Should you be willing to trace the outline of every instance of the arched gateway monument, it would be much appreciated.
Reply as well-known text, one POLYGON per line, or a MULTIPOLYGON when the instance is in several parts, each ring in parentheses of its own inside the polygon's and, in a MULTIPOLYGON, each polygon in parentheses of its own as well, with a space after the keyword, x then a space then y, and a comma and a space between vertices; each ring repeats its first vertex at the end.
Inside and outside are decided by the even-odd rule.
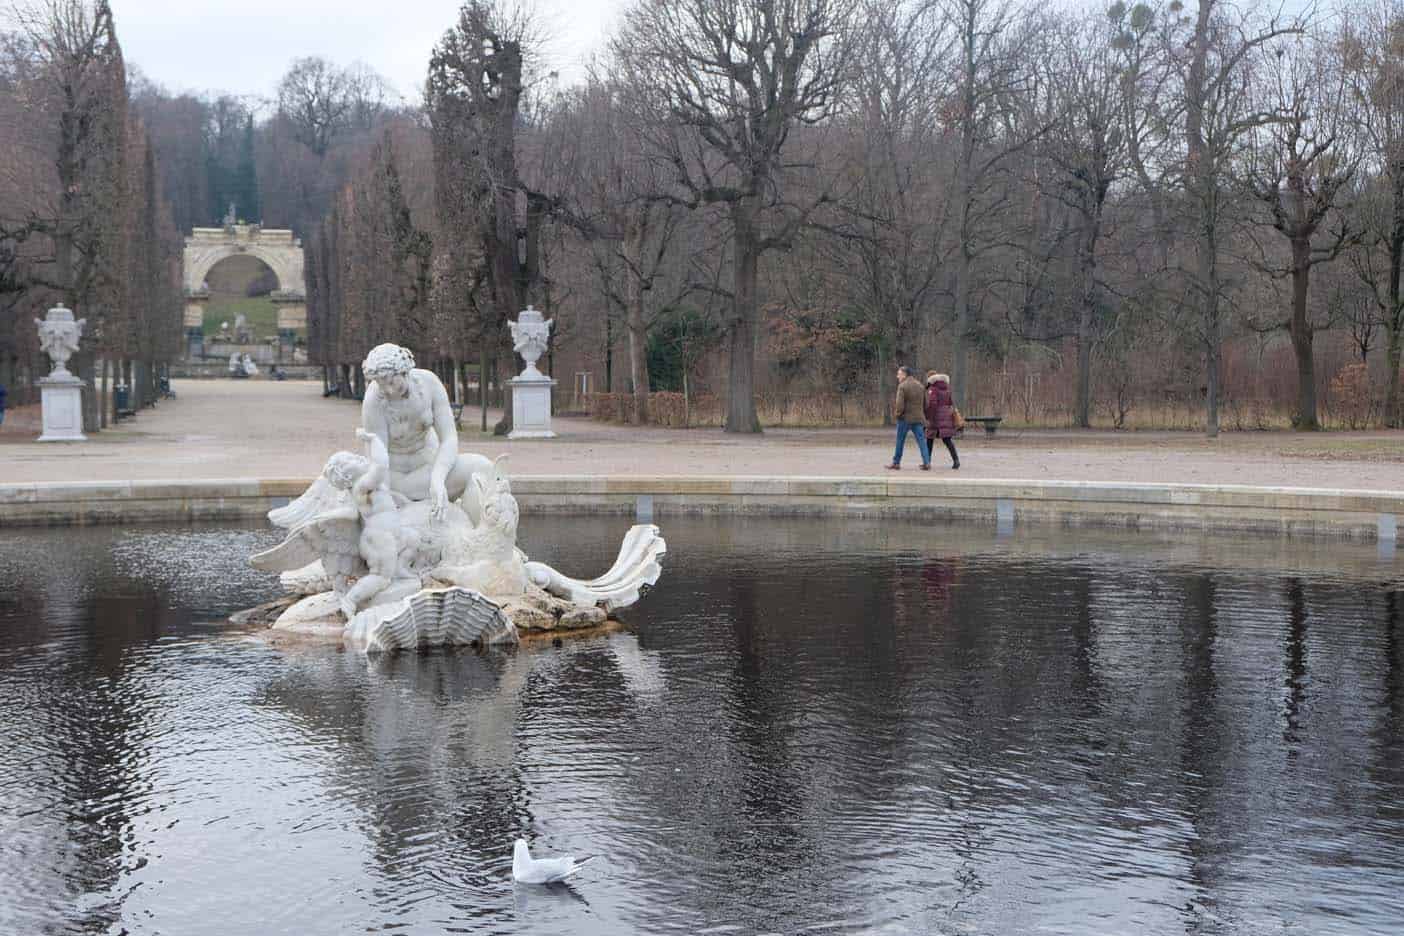
POLYGON ((183 255, 184 287, 186 302, 184 321, 189 355, 193 360, 202 357, 204 348, 203 318, 210 294, 206 281, 209 272, 220 262, 236 255, 252 256, 267 266, 277 278, 278 288, 269 296, 277 306, 277 326, 283 352, 290 356, 297 330, 306 328, 306 299, 304 273, 304 254, 301 242, 288 229, 265 229, 256 224, 230 223, 220 228, 195 228, 185 242, 183 255))

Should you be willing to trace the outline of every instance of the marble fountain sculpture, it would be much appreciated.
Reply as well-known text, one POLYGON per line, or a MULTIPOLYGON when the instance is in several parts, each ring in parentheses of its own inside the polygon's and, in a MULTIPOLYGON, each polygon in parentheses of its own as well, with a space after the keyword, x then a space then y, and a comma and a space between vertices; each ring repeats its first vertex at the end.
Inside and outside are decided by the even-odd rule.
POLYGON ((338 638, 365 651, 517 642, 518 631, 589 627, 605 623, 612 611, 632 604, 658 580, 666 544, 655 525, 636 525, 627 532, 613 568, 595 580, 577 580, 528 557, 515 545, 519 514, 503 456, 496 460, 460 451, 448 394, 436 374, 416 367, 410 350, 386 343, 369 352, 362 368, 369 383, 362 407, 362 426, 356 433, 364 452, 341 451, 331 455, 318 479, 296 501, 269 512, 270 521, 289 532, 281 544, 250 557, 254 568, 279 573, 288 598, 274 605, 273 630, 338 638))

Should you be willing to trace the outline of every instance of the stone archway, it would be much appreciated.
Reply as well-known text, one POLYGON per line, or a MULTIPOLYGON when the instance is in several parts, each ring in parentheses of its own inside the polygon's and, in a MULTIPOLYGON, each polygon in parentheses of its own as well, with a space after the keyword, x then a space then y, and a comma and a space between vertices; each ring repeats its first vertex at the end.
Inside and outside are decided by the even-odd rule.
POLYGON ((296 331, 306 328, 306 299, 303 247, 288 229, 264 229, 259 225, 231 224, 221 228, 195 228, 185 242, 183 257, 183 273, 186 304, 184 320, 189 358, 193 360, 203 356, 204 338, 203 327, 204 313, 210 294, 205 279, 216 264, 232 256, 249 255, 259 260, 272 271, 278 282, 278 288, 270 297, 278 307, 278 328, 281 352, 290 359, 296 331))

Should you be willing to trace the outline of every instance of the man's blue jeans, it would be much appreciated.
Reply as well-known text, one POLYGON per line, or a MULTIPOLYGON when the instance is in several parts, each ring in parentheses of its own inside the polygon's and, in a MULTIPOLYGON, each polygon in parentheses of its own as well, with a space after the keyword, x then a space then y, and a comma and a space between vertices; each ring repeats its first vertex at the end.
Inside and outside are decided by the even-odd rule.
POLYGON ((897 431, 895 452, 892 463, 900 465, 903 455, 906 437, 909 431, 915 434, 923 464, 930 465, 930 455, 925 436, 925 428, 923 424, 898 420, 896 425, 897 431))

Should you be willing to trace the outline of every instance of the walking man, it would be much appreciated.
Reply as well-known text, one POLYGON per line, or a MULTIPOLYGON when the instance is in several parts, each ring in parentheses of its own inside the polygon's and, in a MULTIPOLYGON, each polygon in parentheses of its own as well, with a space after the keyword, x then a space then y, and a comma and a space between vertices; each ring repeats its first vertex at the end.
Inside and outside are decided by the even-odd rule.
POLYGON ((924 415, 925 393, 922 383, 914 377, 907 366, 902 366, 897 369, 898 386, 895 401, 895 415, 897 431, 896 446, 892 463, 886 466, 890 470, 900 470, 906 437, 909 432, 915 435, 922 459, 921 470, 930 470, 930 455, 926 440, 924 415))

